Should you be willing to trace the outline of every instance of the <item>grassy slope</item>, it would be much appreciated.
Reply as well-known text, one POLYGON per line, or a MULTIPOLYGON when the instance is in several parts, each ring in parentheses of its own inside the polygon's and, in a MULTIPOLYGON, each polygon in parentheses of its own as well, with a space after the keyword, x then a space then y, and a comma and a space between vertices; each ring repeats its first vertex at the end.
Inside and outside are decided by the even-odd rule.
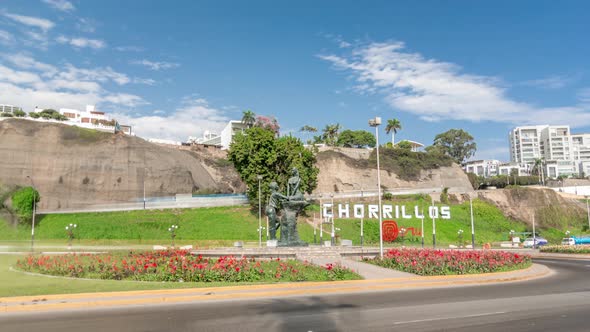
MULTIPOLYGON (((246 207, 215 207, 217 208, 155 210, 120 212, 49 215, 39 217, 36 229, 36 241, 64 244, 67 240, 65 226, 75 222, 78 226, 76 231, 77 243, 90 244, 141 244, 168 243, 170 239, 167 229, 172 224, 179 224, 176 240, 178 244, 217 245, 230 245, 234 241, 257 241, 258 217, 246 207)), ((508 220, 498 209, 486 203, 474 200, 474 215, 477 244, 507 240, 510 229, 520 232, 525 230, 525 224, 508 220)), ((470 228, 469 203, 451 206, 451 220, 438 220, 436 224, 437 232, 437 243, 444 245, 458 242, 457 230, 464 229, 463 241, 471 241, 470 228)), ((25 243, 30 239, 30 226, 21 226, 16 229, 9 228, 5 223, 0 223, 0 238, 1 242, 18 241, 25 243)), ((336 219, 336 227, 341 229, 339 237, 353 240, 354 245, 359 243, 360 220, 352 219, 336 219)), ((366 244, 378 244, 378 221, 369 219, 364 221, 366 244)), ((300 220, 299 232, 302 239, 313 243, 313 228, 300 220)), ((420 229, 420 219, 397 219, 399 227, 420 229)), ((384 202, 384 204, 404 204, 409 207, 420 205, 427 209, 429 202, 422 199, 413 199, 403 202, 384 202)), ((432 244, 432 221, 425 218, 425 244, 432 244)), ((406 244, 412 243, 418 245, 420 240, 409 235, 406 238, 406 244)), ((324 225, 324 241, 329 239, 329 225, 324 225)), ((318 206, 313 206, 308 215, 319 214, 318 206)), ((317 237, 319 242, 319 231, 317 237)))

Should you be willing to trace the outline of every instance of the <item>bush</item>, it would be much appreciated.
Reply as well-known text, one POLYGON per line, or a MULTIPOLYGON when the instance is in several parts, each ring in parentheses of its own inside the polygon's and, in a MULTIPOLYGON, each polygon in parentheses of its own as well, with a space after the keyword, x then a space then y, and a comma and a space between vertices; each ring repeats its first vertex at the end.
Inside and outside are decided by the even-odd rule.
POLYGON ((553 253, 579 254, 590 254, 590 246, 581 245, 569 246, 563 246, 559 245, 561 246, 544 246, 540 248, 540 252, 553 253))
POLYGON ((29 112, 29 116, 34 119, 38 119, 40 116, 40 114, 36 112, 29 112))
POLYGON ((441 203, 445 204, 449 204, 449 197, 448 192, 449 188, 447 187, 445 187, 442 191, 440 195, 440 197, 441 203))
POLYGON ((389 192, 384 192, 382 196, 382 199, 385 200, 392 200, 393 198, 393 194, 389 192))
POLYGON ((25 117, 26 115, 26 113, 24 111, 20 110, 15 110, 13 113, 15 117, 25 117))
POLYGON ((38 202, 40 199, 39 193, 35 189, 31 187, 24 187, 14 192, 11 197, 12 201, 12 208, 16 213, 21 223, 27 223, 31 222, 33 213, 33 201, 38 202))
POLYGON ((12 117, 14 116, 10 113, 6 112, 2 112, 1 114, 0 112, 0 117, 12 117))
MULTIPOLYGON (((453 164, 452 158, 436 152, 415 152, 404 149, 394 148, 384 148, 380 150, 381 169, 396 173, 401 180, 416 180, 420 175, 422 170, 436 169, 440 167, 447 167, 453 164)), ((376 150, 373 150, 369 159, 369 166, 376 167, 376 150)))

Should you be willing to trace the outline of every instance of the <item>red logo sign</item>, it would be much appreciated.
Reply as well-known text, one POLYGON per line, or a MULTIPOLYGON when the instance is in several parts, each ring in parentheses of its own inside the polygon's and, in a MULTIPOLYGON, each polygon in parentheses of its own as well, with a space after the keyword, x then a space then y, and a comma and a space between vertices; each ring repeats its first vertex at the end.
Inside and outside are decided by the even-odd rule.
POLYGON ((403 229, 405 233, 401 235, 403 236, 411 232, 412 236, 420 236, 422 235, 421 231, 416 229, 412 227, 405 228, 399 229, 396 221, 392 220, 385 220, 382 224, 382 231, 383 241, 388 242, 394 242, 400 234, 403 229))

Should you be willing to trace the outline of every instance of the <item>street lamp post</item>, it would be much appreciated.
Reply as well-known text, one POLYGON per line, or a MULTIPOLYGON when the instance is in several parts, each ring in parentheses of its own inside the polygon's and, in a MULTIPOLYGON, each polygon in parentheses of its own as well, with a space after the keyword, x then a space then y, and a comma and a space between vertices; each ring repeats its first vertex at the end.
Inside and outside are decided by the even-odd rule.
POLYGON ((323 229, 324 219, 323 210, 322 199, 322 195, 320 192, 319 196, 320 208, 320 245, 324 246, 323 245, 323 229))
POLYGON ((589 198, 590 197, 586 196, 587 213, 588 223, 588 227, 589 227, 588 229, 590 230, 590 213, 589 198))
POLYGON ((259 212, 258 219, 259 223, 258 227, 259 239, 259 247, 263 246, 262 245, 262 232, 261 213, 261 181, 263 177, 262 175, 257 175, 258 183, 258 188, 259 208, 259 212))
POLYGON ((361 247, 363 247, 364 241, 364 217, 361 217, 361 221, 360 234, 360 243, 361 247))
POLYGON ((30 181, 33 189, 33 206, 31 234, 31 252, 34 252, 34 232, 35 226, 36 208, 37 192, 35 188, 35 186, 31 177, 27 175, 27 177, 30 181))
POLYGON ((470 249, 475 249, 475 241, 474 226, 473 207, 472 203, 472 199, 470 196, 470 209, 471 227, 471 232, 472 244, 472 248, 470 249))
POLYGON ((175 233, 178 228, 178 225, 170 225, 172 226, 168 228, 169 233, 170 231, 171 239, 171 245, 173 249, 175 246, 175 239, 176 235, 175 233))
POLYGON ((423 249, 424 247, 424 212, 422 209, 421 226, 421 245, 423 249))
POLYGON ((332 214, 331 221, 331 245, 334 246, 335 246, 335 237, 334 218, 335 211, 334 206, 334 195, 332 192, 330 195, 331 198, 332 210, 331 216, 332 214))
POLYGON ((433 210, 428 214, 430 214, 432 221, 432 228, 433 244, 433 248, 436 249, 436 227, 434 215, 434 198, 431 197, 431 205, 432 209, 429 210, 433 210))
POLYGON ((72 245, 72 241, 74 238, 74 229, 78 226, 75 224, 69 224, 69 225, 65 227, 66 231, 68 234, 68 249, 72 250, 71 249, 72 245))
POLYGON ((535 217, 534 212, 532 216, 533 232, 533 249, 536 249, 536 240, 535 223, 535 217))
POLYGON ((375 127, 377 163, 378 200, 378 205, 379 211, 378 215, 379 219, 379 233, 380 253, 380 257, 383 258, 383 238, 382 215, 382 209, 381 192, 380 169, 379 143, 378 127, 382 122, 381 117, 375 117, 374 119, 370 119, 368 122, 371 127, 375 127))
POLYGON ((145 211, 146 207, 146 195, 145 178, 147 170, 144 166, 143 179, 143 208, 145 211))

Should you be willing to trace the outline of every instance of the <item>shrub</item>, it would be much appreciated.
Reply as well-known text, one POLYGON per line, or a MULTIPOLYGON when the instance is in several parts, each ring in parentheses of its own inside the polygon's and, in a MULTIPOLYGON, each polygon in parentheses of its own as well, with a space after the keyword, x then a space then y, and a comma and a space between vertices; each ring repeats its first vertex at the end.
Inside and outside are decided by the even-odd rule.
POLYGON ((36 112, 29 112, 29 116, 34 119, 38 119, 40 116, 40 114, 36 112))
POLYGON ((22 117, 26 116, 26 113, 23 111, 19 109, 17 111, 16 109, 13 113, 15 117, 22 117))
POLYGON ((448 192, 449 188, 448 187, 444 187, 440 195, 440 197, 441 203, 445 204, 449 204, 449 196, 448 192))
POLYGON ((0 112, 0 117, 13 117, 13 114, 11 113, 6 112, 2 112, 1 114, 0 112))
MULTIPOLYGON (((385 148, 380 150, 380 155, 381 169, 396 173, 401 180, 416 180, 420 175, 422 170, 436 169, 440 167, 447 167, 453 164, 452 158, 436 152, 414 152, 409 150, 396 148, 385 148)), ((369 159, 369 166, 376 167, 376 150, 373 150, 369 159)))
POLYGON ((382 196, 382 199, 385 200, 392 200, 393 198, 393 194, 389 192, 384 192, 382 196))
POLYGON ((14 192, 11 197, 13 210, 15 211, 18 217, 20 222, 25 223, 31 222, 33 213, 33 201, 38 202, 40 198, 39 194, 34 188, 30 187, 24 187, 14 192))
POLYGON ((577 254, 590 254, 590 246, 585 245, 563 246, 559 245, 561 246, 544 246, 540 248, 541 253, 542 252, 551 253, 556 253, 577 254))

